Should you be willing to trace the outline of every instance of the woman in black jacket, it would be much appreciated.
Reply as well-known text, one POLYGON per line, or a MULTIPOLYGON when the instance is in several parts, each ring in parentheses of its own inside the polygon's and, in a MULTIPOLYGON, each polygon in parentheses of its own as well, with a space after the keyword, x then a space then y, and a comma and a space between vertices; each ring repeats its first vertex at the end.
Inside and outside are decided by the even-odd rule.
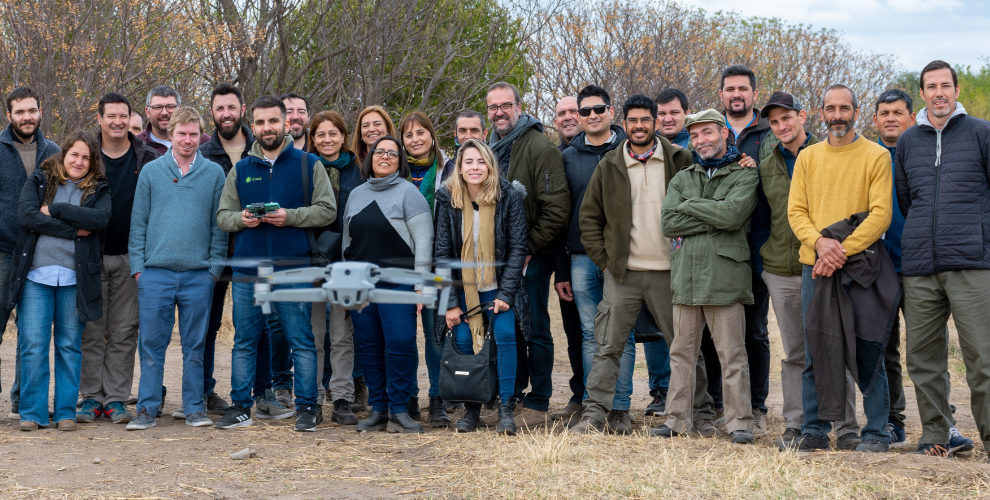
MULTIPOLYGON (((435 260, 461 260, 475 264, 454 274, 463 284, 452 291, 446 314, 446 325, 438 325, 438 333, 444 326, 454 329, 454 340, 458 350, 464 353, 478 352, 483 342, 484 326, 481 314, 470 317, 466 323, 460 320, 461 313, 486 302, 494 302, 484 313, 494 323, 493 330, 497 351, 497 362, 500 397, 497 432, 514 435, 516 431, 513 415, 512 395, 514 391, 517 359, 516 346, 516 329, 520 328, 526 336, 529 326, 529 302, 522 280, 527 251, 527 235, 523 198, 526 191, 517 183, 511 183, 499 177, 497 161, 491 149, 482 142, 469 139, 459 150, 451 176, 436 196, 435 260)), ((456 424, 457 432, 473 432, 478 425, 481 404, 467 404, 464 417, 456 424)))
POLYGON ((21 430, 30 431, 48 425, 49 345, 55 340, 55 417, 59 430, 76 430, 75 409, 79 388, 81 364, 81 337, 86 322, 98 319, 103 315, 101 274, 103 234, 110 217, 110 195, 103 169, 99 144, 90 132, 75 131, 64 140, 60 154, 45 160, 23 186, 18 210, 18 220, 21 228, 4 291, 4 306, 11 310, 16 306, 19 335, 21 398, 19 408, 21 430))

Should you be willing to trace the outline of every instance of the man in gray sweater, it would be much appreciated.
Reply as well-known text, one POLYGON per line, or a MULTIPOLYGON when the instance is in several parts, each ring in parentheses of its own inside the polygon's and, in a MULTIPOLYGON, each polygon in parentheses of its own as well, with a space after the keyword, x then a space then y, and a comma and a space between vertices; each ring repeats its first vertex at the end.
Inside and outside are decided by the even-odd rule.
POLYGON ((228 237, 219 227, 214 215, 218 209, 225 179, 222 167, 198 154, 199 139, 206 124, 194 108, 184 107, 176 110, 169 123, 168 132, 172 145, 162 157, 146 165, 140 173, 134 198, 129 241, 129 255, 131 271, 137 281, 140 323, 139 345, 141 370, 136 418, 126 425, 128 430, 140 430, 155 426, 155 417, 162 403, 162 384, 165 353, 171 339, 177 305, 183 357, 182 393, 184 414, 187 425, 198 427, 213 425, 206 415, 203 398, 203 354, 213 288, 223 269, 228 237))

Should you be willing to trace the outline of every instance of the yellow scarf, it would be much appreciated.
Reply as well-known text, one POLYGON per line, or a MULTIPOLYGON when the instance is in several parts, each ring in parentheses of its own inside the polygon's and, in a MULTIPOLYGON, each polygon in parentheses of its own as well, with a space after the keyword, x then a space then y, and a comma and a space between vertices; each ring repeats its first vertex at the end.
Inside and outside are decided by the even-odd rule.
MULTIPOLYGON (((471 310, 480 304, 480 298, 478 288, 491 286, 495 278, 495 233, 494 228, 495 204, 479 205, 479 241, 476 259, 475 254, 473 230, 473 207, 469 192, 464 188, 462 198, 462 214, 463 222, 461 258, 462 262, 475 262, 475 268, 467 268, 462 271, 462 281, 467 309, 471 310)), ((484 326, 482 313, 470 317, 468 321, 472 335, 474 354, 481 350, 484 340, 484 326)))

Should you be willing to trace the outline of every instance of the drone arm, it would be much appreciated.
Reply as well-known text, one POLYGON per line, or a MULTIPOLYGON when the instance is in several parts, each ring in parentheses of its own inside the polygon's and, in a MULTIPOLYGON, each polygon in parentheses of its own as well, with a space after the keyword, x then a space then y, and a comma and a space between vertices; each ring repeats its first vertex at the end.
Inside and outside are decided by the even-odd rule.
POLYGON ((284 284, 316 283, 327 279, 327 268, 323 267, 309 267, 307 268, 302 268, 285 270, 272 273, 268 282, 274 285, 284 284))
POLYGON ((418 293, 410 291, 394 290, 376 288, 370 292, 370 302, 378 303, 399 304, 428 304, 436 300, 436 296, 422 295, 418 293))
POLYGON ((267 302, 326 302, 327 299, 325 291, 321 288, 300 288, 298 289, 283 289, 266 292, 255 292, 254 301, 255 305, 264 307, 267 302))

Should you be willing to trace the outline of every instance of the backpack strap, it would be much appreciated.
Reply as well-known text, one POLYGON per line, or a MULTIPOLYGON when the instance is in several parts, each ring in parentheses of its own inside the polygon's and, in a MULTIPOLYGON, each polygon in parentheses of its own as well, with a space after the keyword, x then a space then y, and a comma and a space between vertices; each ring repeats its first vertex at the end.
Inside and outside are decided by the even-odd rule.
MULTIPOLYGON (((301 157, 301 175, 303 190, 304 206, 310 206, 311 202, 311 196, 310 179, 307 159, 310 153, 302 152, 301 157)), ((325 265, 318 248, 317 242, 313 228, 306 228, 305 231, 309 242, 311 258, 313 265, 325 265)))

